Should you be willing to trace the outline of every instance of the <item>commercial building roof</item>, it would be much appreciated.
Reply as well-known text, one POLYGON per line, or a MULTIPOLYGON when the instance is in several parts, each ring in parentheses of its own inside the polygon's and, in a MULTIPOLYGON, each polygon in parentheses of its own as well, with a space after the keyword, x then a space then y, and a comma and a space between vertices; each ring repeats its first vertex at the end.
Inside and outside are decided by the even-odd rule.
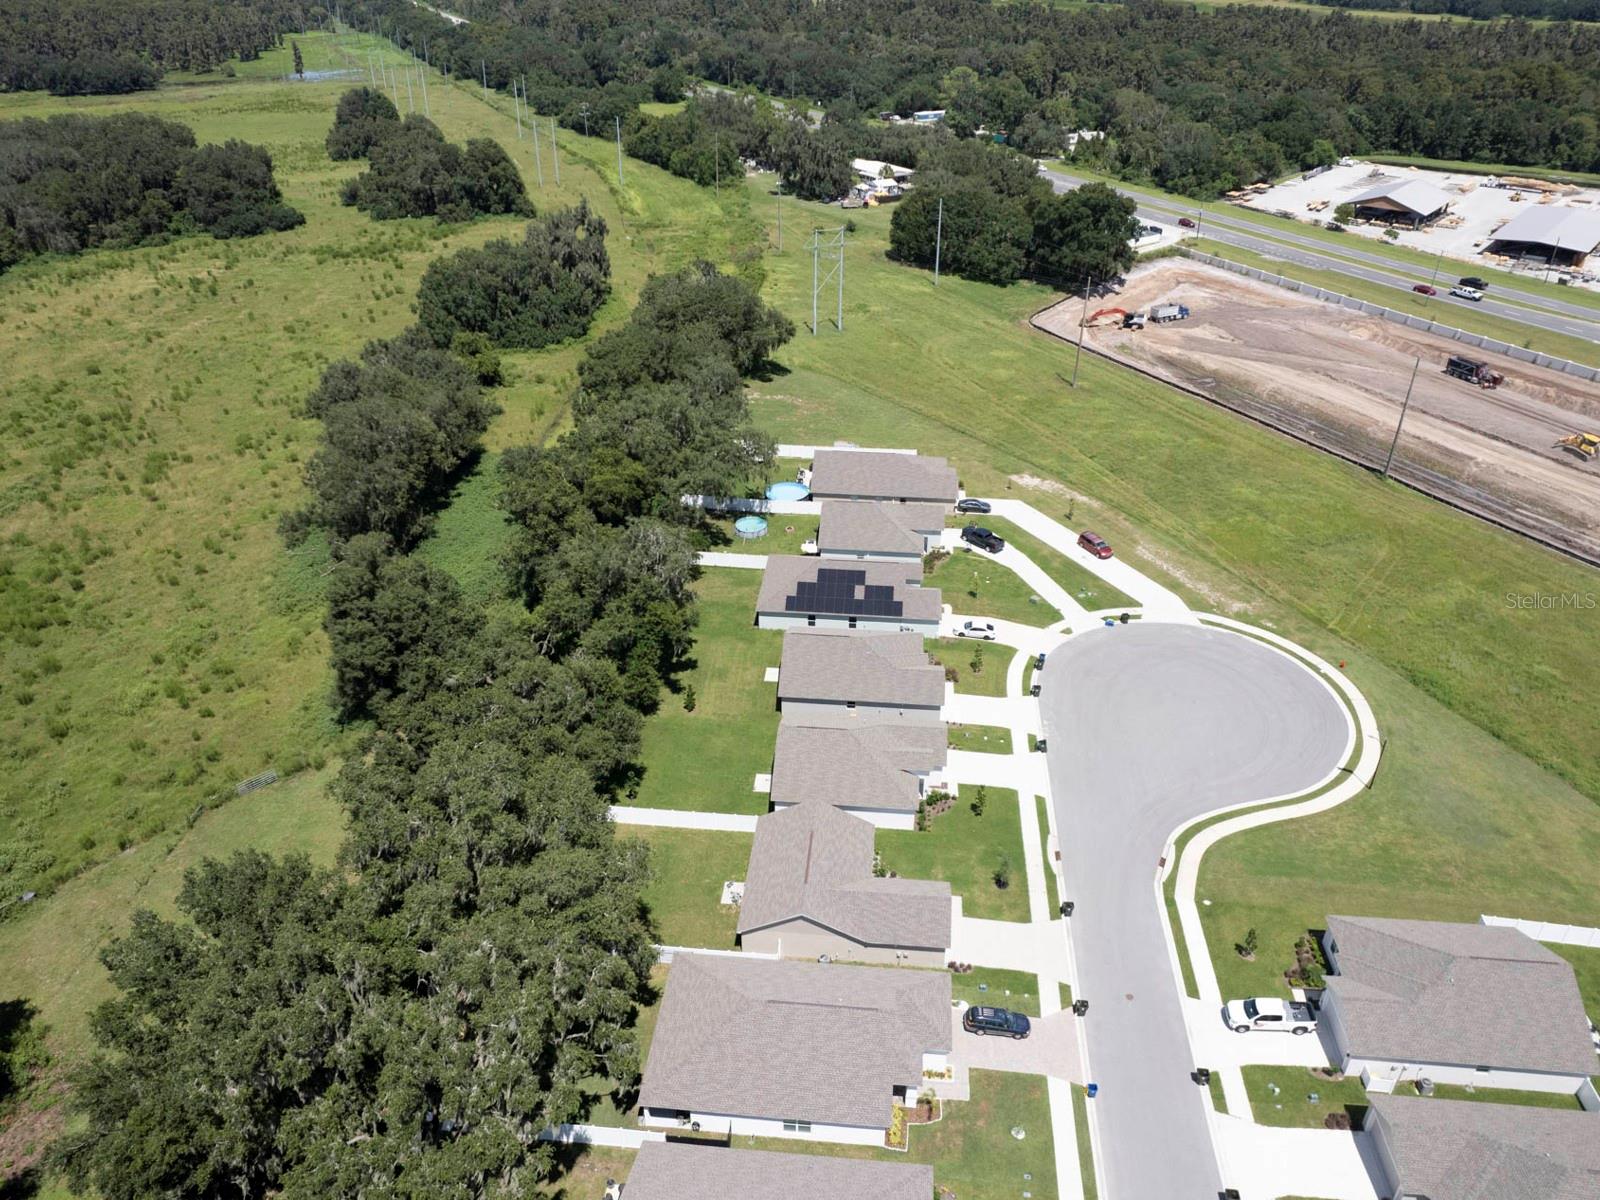
POLYGON ((852 170, 864 179, 871 180, 887 178, 903 181, 915 173, 912 168, 882 161, 864 158, 853 158, 851 164, 852 170))
POLYGON ((1386 200, 1420 216, 1429 216, 1448 206, 1455 199, 1449 194, 1419 178, 1384 182, 1345 201, 1358 206, 1380 200, 1386 200))
POLYGON ((871 500, 823 500, 817 541, 820 552, 846 551, 921 555, 924 547, 923 532, 943 530, 945 509, 938 504, 920 502, 902 503, 871 500))
POLYGON ((854 1160, 831 1156, 728 1149, 718 1146, 680 1142, 650 1141, 639 1147, 626 1186, 626 1200, 927 1200, 933 1193, 933 1168, 922 1164, 854 1160))
POLYGON ((922 501, 953 505, 958 497, 959 482, 957 473, 944 458, 887 452, 834 449, 820 449, 815 452, 810 485, 812 495, 818 499, 830 497, 922 501))
POLYGON ((805 720, 784 720, 779 727, 771 777, 770 801, 777 806, 806 803, 914 812, 922 796, 915 774, 939 770, 948 762, 948 732, 944 722, 924 724, 826 724, 808 715, 805 720))
POLYGON ((943 607, 939 590, 920 586, 921 564, 874 561, 853 562, 848 564, 806 556, 768 556, 757 601, 757 613, 844 616, 883 621, 938 622, 943 607))
POLYGON ((1394 1182, 1407 1195, 1427 1196, 1430 1200, 1588 1200, 1600 1195, 1600 1114, 1514 1105, 1442 1100, 1369 1093, 1368 1102, 1381 1119, 1398 1177, 1394 1182))
POLYGON ((945 950, 951 943, 951 891, 948 882, 874 877, 874 826, 827 804, 804 804, 767 814, 758 820, 737 924, 740 935, 800 917, 865 946, 945 950))
POLYGON ((1493 241, 1544 245, 1586 254, 1600 247, 1600 211, 1588 211, 1551 205, 1532 205, 1492 234, 1493 241))
POLYGON ((894 707, 937 707, 943 703, 944 675, 941 667, 930 662, 919 633, 850 634, 795 628, 785 632, 777 691, 778 700, 814 700, 864 703, 894 707))
POLYGON ((1326 976, 1327 989, 1335 996, 1347 1054, 1417 1063, 1447 1063, 1587 1076, 1599 1069, 1572 966, 1515 928, 1407 920, 1329 916, 1326 932, 1336 948, 1338 974, 1326 976))
POLYGON ((948 1053, 951 1047, 950 978, 947 972, 813 963, 682 953, 674 958, 640 1088, 639 1103, 647 1108, 881 1128, 890 1126, 895 1086, 915 1086, 921 1078, 924 1053, 948 1053))

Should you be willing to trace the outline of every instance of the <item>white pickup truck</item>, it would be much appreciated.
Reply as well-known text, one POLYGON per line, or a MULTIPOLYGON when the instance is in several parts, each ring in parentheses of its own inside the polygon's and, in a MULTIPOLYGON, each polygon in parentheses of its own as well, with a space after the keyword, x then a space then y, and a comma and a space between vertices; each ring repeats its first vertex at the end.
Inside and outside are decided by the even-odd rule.
POLYGON ((1239 1034, 1258 1030, 1289 1031, 1296 1035, 1304 1035, 1316 1029, 1317 1019, 1311 1005, 1302 1002, 1260 997, 1228 1002, 1224 1009, 1224 1018, 1229 1027, 1239 1034))

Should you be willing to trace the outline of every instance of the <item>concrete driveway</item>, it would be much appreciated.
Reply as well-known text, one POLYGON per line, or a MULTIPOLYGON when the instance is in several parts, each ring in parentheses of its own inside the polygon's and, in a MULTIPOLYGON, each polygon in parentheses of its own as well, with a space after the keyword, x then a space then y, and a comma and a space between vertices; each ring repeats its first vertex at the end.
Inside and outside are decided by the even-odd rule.
POLYGON ((1066 884, 1063 896, 1077 901, 1071 925, 1080 997, 1091 1003, 1085 1026, 1094 1081, 1101 1085, 1096 1107, 1108 1200, 1215 1196, 1225 1184, 1214 1153, 1201 1092, 1188 1078, 1194 1064, 1154 880, 1159 858, 1176 827, 1211 810, 1311 789, 1342 762, 1352 735, 1346 711, 1325 684, 1295 660, 1254 639, 1216 628, 1147 621, 1087 631, 1049 654, 1040 704, 1066 884))
MULTIPOLYGON (((1045 1075, 1081 1083, 1083 1078, 1074 1023, 1077 1019, 1067 1010, 1044 1017, 1030 1018, 1032 1027, 1029 1038, 1019 1040, 1003 1037, 974 1035, 962 1027, 962 1010, 952 1008, 952 1063, 960 1070, 982 1069, 1045 1075)), ((1004 997, 997 997, 987 1002, 1004 1007, 1004 997)))

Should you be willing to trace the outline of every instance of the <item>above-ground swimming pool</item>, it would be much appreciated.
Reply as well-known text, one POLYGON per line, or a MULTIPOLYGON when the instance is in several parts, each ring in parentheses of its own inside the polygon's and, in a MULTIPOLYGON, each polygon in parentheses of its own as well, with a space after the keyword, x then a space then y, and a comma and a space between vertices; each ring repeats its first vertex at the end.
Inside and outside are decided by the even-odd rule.
POLYGON ((760 516, 749 515, 738 518, 733 525, 736 536, 742 539, 753 539, 765 537, 768 531, 767 520, 760 516))
POLYGON ((770 484, 766 491, 766 498, 770 501, 794 501, 805 500, 809 495, 809 489, 806 485, 791 481, 770 484))

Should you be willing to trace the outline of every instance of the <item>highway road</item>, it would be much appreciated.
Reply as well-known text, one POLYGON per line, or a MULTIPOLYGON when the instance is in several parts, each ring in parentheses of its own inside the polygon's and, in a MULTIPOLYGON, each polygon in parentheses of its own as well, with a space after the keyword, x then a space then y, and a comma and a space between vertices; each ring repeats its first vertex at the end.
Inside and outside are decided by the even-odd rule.
POLYGON ((1190 1080, 1192 1056, 1154 882, 1159 858, 1176 827, 1217 808, 1309 789, 1337 766, 1349 738, 1348 717, 1330 690, 1297 661, 1258 641, 1226 630, 1148 620, 1085 632, 1049 654, 1042 676, 1041 706, 1066 892, 1077 908, 1070 920, 1079 996, 1090 1004, 1084 1023, 1094 1081, 1101 1087, 1095 1103, 1106 1200, 1155 1200, 1217 1197, 1224 1187, 1211 1137, 1203 1090, 1190 1080))
MULTIPOLYGON (((1293 229, 1291 220, 1265 237, 1260 227, 1246 220, 1190 208, 1178 199, 1161 199, 1117 189, 1137 203, 1140 219, 1174 226, 1183 216, 1197 222, 1201 236, 1267 257, 1409 291, 1414 284, 1430 282, 1431 269, 1404 265, 1362 248, 1356 237, 1334 257, 1325 244, 1293 229)), ((1438 321, 1453 324, 1450 308, 1459 307, 1546 330, 1600 343, 1600 310, 1495 284, 1490 295, 1478 303, 1448 295, 1448 286, 1472 269, 1466 264, 1446 258, 1439 270, 1439 295, 1430 301, 1439 306, 1438 321)), ((1056 192, 1070 191, 1090 180, 1046 168, 1041 173, 1056 192)), ((1589 362, 1600 362, 1599 346, 1589 362)), ((1516 341, 1515 331, 1508 331, 1505 340, 1516 341)))

